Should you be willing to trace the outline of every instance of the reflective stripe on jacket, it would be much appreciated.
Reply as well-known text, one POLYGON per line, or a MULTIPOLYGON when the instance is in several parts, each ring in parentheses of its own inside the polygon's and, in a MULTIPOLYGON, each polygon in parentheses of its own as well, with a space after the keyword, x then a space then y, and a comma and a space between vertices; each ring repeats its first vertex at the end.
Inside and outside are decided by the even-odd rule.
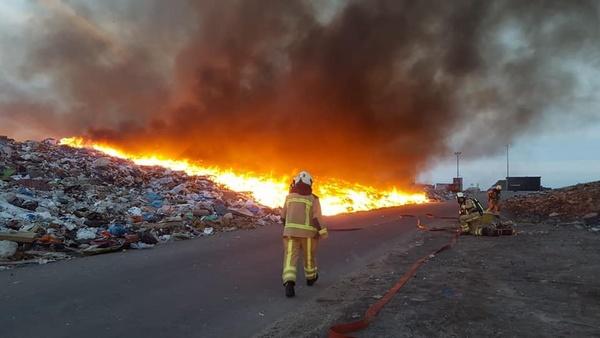
POLYGON ((467 198, 464 203, 463 202, 460 206, 460 210, 459 214, 462 215, 466 215, 477 212, 477 208, 474 202, 471 198, 467 198))
POLYGON ((311 195, 303 195, 292 193, 287 196, 281 215, 285 220, 283 236, 299 237, 308 238, 313 238, 317 233, 318 229, 314 223, 315 218, 320 224, 321 218, 321 209, 318 197, 311 195))

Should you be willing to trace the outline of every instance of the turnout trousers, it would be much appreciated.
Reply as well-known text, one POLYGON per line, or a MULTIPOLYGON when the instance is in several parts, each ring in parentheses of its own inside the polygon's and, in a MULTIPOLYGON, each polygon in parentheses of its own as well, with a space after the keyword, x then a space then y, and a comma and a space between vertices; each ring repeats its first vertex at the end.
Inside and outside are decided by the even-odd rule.
POLYGON ((488 207, 487 211, 494 213, 499 213, 500 211, 500 200, 490 199, 488 201, 488 207))
POLYGON ((318 240, 314 238, 292 237, 287 236, 283 237, 284 255, 282 279, 284 284, 289 281, 296 282, 297 266, 298 258, 302 253, 303 259, 305 276, 307 280, 314 280, 317 276, 317 270, 316 259, 315 257, 318 240))

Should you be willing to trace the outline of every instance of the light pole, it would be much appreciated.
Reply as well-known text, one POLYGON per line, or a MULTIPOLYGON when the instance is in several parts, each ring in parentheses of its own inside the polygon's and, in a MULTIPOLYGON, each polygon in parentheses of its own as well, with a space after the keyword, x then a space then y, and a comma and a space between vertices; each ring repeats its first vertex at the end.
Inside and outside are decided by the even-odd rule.
POLYGON ((459 172, 459 161, 460 155, 463 153, 461 152, 455 152, 454 155, 456 155, 457 161, 457 174, 456 176, 457 178, 460 177, 459 172))
POLYGON ((509 144, 507 144, 506 147, 506 177, 508 181, 509 173, 509 144))

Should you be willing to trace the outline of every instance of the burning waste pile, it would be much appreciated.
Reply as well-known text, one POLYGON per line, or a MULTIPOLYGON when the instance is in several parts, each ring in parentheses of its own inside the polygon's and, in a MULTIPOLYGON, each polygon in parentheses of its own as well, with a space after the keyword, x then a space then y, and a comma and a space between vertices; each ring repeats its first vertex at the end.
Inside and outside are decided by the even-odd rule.
POLYGON ((600 181, 575 185, 559 189, 521 196, 516 196, 510 199, 505 202, 505 208, 513 215, 525 221, 536 222, 546 222, 555 223, 561 225, 573 225, 579 227, 589 227, 589 230, 596 232, 600 231, 600 194, 600 181))
POLYGON ((210 235, 217 231, 231 231, 237 229, 248 229, 279 222, 279 216, 271 209, 257 204, 249 195, 230 191, 202 176, 189 176, 184 173, 154 166, 138 166, 127 160, 109 157, 95 150, 57 145, 55 140, 19 142, 0 136, 0 266, 45 262, 80 255, 91 255, 130 248, 137 249, 150 248, 159 243, 210 235))

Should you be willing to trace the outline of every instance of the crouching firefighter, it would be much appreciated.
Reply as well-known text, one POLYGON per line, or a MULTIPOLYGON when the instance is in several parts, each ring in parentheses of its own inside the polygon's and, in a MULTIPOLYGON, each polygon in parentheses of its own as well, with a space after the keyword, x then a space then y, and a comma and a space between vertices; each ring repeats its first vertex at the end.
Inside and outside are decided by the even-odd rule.
POLYGON ((459 206, 459 218, 461 230, 463 234, 471 233, 473 226, 481 217, 483 214, 483 208, 479 202, 475 199, 470 197, 467 198, 462 192, 458 192, 456 195, 459 206))
POLYGON ((497 219, 497 215, 485 213, 483 207, 477 199, 470 197, 465 197, 464 193, 458 191, 457 196, 457 201, 459 205, 459 221, 462 234, 469 234, 479 236, 489 236, 512 235, 514 232, 511 226, 497 226, 493 224, 497 219))
POLYGON ((295 288, 298 257, 302 254, 307 285, 312 286, 318 278, 316 255, 318 240, 326 238, 328 233, 322 222, 321 206, 318 197, 312 193, 312 187, 313 181, 311 175, 305 171, 301 171, 294 179, 282 210, 282 221, 284 225, 283 237, 284 251, 283 271, 282 276, 286 297, 295 297, 295 288))

